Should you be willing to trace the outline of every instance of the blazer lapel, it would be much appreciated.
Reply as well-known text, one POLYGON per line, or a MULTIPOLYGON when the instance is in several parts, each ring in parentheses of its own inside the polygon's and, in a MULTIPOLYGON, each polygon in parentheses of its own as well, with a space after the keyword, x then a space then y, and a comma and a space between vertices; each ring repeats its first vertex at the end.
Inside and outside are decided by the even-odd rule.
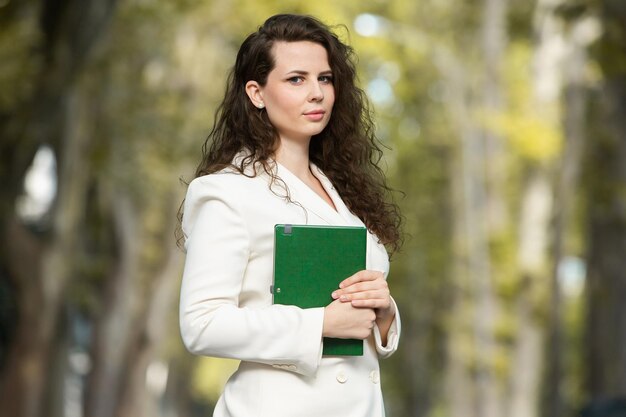
POLYGON ((318 179, 332 200, 336 208, 338 213, 347 224, 353 226, 364 226, 363 222, 349 210, 336 190, 334 186, 322 171, 322 170, 312 163, 311 164, 311 171, 318 179))
MULTIPOLYGON (((278 177, 284 181, 290 194, 291 199, 295 202, 300 204, 307 210, 312 212, 324 220, 330 225, 338 225, 345 224, 346 220, 339 212, 335 210, 315 192, 290 171, 279 163, 275 161, 278 177)), ((330 195, 337 210, 340 210, 340 199, 332 187, 329 180, 324 176, 318 168, 312 165, 312 171, 320 181, 328 194, 330 195)), ((346 206, 341 202, 342 208, 346 206)))

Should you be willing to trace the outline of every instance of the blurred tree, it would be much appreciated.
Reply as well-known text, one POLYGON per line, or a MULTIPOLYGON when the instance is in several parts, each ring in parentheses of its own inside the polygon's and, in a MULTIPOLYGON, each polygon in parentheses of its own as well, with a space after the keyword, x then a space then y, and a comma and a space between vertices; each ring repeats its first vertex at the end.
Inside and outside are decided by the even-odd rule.
MULTIPOLYGON (((409 236, 402 251, 393 259, 389 283, 403 318, 403 339, 398 354, 381 364, 388 415, 401 416, 493 416, 534 417, 537 413, 544 336, 549 336, 544 415, 559 416, 580 400, 575 387, 579 378, 572 333, 558 273, 562 258, 585 249, 579 231, 577 183, 584 134, 586 89, 591 71, 584 52, 593 36, 593 25, 582 2, 540 0, 536 3, 487 0, 464 2, 390 0, 330 2, 222 0, 90 1, 0 1, 0 169, 5 186, 0 190, 0 326, 0 344, 10 342, 10 357, 0 351, 0 400, 10 416, 60 415, 67 395, 63 378, 77 373, 68 351, 80 347, 91 361, 78 375, 87 385, 76 399, 88 416, 207 415, 233 365, 213 358, 199 363, 182 349, 177 330, 176 297, 182 257, 173 244, 174 215, 185 189, 175 179, 189 180, 239 44, 265 17, 278 12, 312 13, 330 24, 346 24, 335 29, 357 51, 360 80, 376 111, 378 136, 389 148, 384 157, 391 183, 406 194, 399 200, 409 236), (25 223, 15 212, 26 172, 40 144, 48 144, 58 160, 58 196, 51 212, 38 223, 25 223), (351 29, 354 19, 367 11, 374 26, 351 29), (79 344, 71 329, 79 320, 88 334, 79 344), (18 322, 14 332, 4 323, 18 322), (549 335, 540 329, 549 322, 549 335)), ((606 86, 598 93, 588 167, 600 180, 586 180, 593 245, 590 255, 589 332, 595 340, 589 349, 594 387, 608 387, 615 379, 603 383, 621 342, 598 323, 623 315, 616 301, 603 305, 604 296, 618 294, 619 279, 610 280, 606 258, 618 247, 620 212, 610 180, 619 174, 619 95, 622 66, 620 4, 605 0, 607 33, 596 55, 606 76, 606 86)), ((593 388, 598 397, 606 388, 593 388)))
POLYGON ((602 73, 602 82, 593 98, 592 117, 589 132, 590 139, 586 150, 585 181, 587 197, 587 225, 589 234, 586 326, 585 371, 585 400, 597 403, 626 396, 626 291, 626 173, 626 3, 618 0, 603 0, 588 2, 597 9, 603 32, 593 52, 602 73))
POLYGON ((22 75, 18 66, 14 67, 16 78, 25 75, 32 77, 18 81, 18 85, 28 85, 26 92, 4 109, 1 120, 0 165, 4 185, 0 197, 0 236, 6 249, 0 255, 1 269, 15 288, 18 321, 0 381, 0 401, 5 412, 12 416, 39 416, 44 410, 45 391, 51 388, 46 382, 60 310, 71 271, 70 260, 75 252, 84 207, 86 187, 90 172, 87 159, 80 157, 89 153, 92 143, 88 122, 81 114, 88 100, 76 87, 101 35, 106 29, 116 1, 66 1, 50 2, 14 2, 0 12, 13 15, 15 21, 3 30, 12 31, 20 41, 19 27, 31 25, 33 16, 38 15, 39 28, 31 31, 42 34, 26 40, 21 46, 35 56, 25 56, 27 73, 22 75), (57 159, 57 200, 42 233, 37 233, 17 217, 16 200, 21 193, 25 174, 37 150, 43 144, 50 145, 57 159), (33 61, 41 63, 34 72, 31 66, 33 61), (28 42, 33 38, 41 42, 28 42))
POLYGON ((535 68, 544 68, 544 76, 538 77, 536 89, 538 100, 553 101, 557 94, 561 104, 563 145, 555 167, 552 218, 551 254, 552 258, 550 296, 547 312, 548 324, 545 347, 545 367, 542 394, 542 416, 569 416, 575 407, 577 392, 567 387, 576 386, 579 376, 569 358, 580 353, 567 341, 572 340, 570 335, 579 329, 571 329, 566 322, 566 300, 564 294, 564 267, 572 253, 580 253, 581 249, 572 245, 573 216, 579 188, 579 176, 583 150, 586 137, 585 115, 589 81, 589 60, 587 56, 587 49, 597 36, 597 20, 588 14, 580 18, 572 19, 580 5, 564 1, 544 1, 537 8, 537 29, 543 44, 537 51, 535 68))

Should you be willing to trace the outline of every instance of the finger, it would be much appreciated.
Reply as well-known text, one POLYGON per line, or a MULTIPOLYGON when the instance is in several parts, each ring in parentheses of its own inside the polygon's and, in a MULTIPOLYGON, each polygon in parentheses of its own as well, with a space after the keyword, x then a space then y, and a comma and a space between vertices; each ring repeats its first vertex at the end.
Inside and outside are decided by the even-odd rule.
POLYGON ((365 285, 368 283, 357 283, 343 289, 335 290, 331 295, 333 299, 337 299, 346 300, 344 296, 357 293, 381 289, 380 287, 369 285, 365 285))
POLYGON ((379 279, 371 281, 358 282, 342 289, 336 290, 332 293, 337 297, 334 298, 339 298, 341 295, 346 294, 356 293, 368 291, 388 291, 388 286, 387 282, 383 279, 379 279))
POLYGON ((340 288, 344 288, 354 284, 355 283, 363 281, 372 281, 378 278, 383 276, 382 272, 376 271, 366 270, 362 270, 349 277, 342 281, 339 285, 340 288))
POLYGON ((338 299, 339 301, 344 302, 358 301, 358 305, 362 301, 366 301, 370 300, 374 301, 378 301, 382 300, 384 306, 391 305, 390 293, 387 291, 368 291, 370 292, 365 292, 353 294, 347 294, 341 295, 338 299))
POLYGON ((351 303, 353 307, 358 308, 386 309, 389 308, 390 304, 388 300, 380 299, 365 299, 361 300, 352 300, 351 303))
POLYGON ((389 299, 389 292, 384 290, 380 290, 376 289, 377 290, 364 291, 356 293, 346 294, 341 295, 339 298, 341 301, 354 300, 380 299, 389 299))
POLYGON ((380 290, 384 291, 389 292, 389 287, 387 282, 381 273, 379 277, 373 280, 357 282, 344 288, 335 290, 331 294, 332 299, 339 299, 342 295, 347 294, 357 293, 367 291, 380 290))

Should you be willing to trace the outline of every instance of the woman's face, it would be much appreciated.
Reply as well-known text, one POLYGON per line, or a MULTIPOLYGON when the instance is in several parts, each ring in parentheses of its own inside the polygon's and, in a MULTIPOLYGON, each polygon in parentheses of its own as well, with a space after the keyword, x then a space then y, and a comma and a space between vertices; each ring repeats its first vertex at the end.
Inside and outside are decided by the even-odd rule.
POLYGON ((326 49, 319 44, 307 41, 274 43, 272 50, 275 62, 275 66, 268 76, 265 86, 261 86, 254 81, 247 82, 246 89, 251 100, 257 106, 264 106, 266 110, 270 121, 277 130, 279 134, 281 142, 290 141, 309 141, 312 136, 321 132, 329 122, 335 98, 332 74, 329 63, 326 49))

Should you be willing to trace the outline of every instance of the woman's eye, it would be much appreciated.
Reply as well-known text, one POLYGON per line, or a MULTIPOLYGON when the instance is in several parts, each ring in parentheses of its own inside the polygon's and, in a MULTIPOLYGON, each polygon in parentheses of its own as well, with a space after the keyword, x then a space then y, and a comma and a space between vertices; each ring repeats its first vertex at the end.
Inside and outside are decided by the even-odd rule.
POLYGON ((299 84, 303 82, 304 78, 300 76, 296 76, 288 79, 289 82, 293 84, 299 84))
POLYGON ((332 76, 328 75, 324 75, 326 76, 320 76, 319 79, 320 82, 331 84, 333 80, 332 76))

